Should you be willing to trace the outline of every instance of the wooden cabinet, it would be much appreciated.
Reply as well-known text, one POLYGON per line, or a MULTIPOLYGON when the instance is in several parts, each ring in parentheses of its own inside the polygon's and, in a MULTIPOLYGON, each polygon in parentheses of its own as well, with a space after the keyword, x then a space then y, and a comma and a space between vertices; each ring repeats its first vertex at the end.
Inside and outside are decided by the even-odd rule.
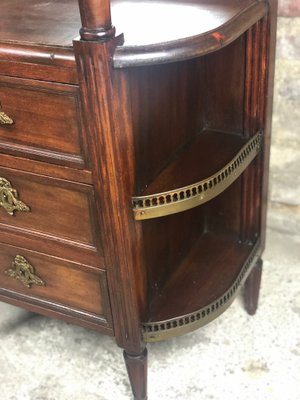
POLYGON ((247 311, 252 315, 256 311, 262 265, 261 257, 265 244, 265 229, 276 22, 276 0, 220 0, 184 2, 165 1, 151 2, 92 0, 4 0, 1 6, 0 53, 0 299, 36 312, 75 323, 115 337, 117 344, 124 349, 124 356, 135 400, 147 399, 147 343, 163 340, 192 331, 212 321, 227 309, 243 286, 247 311))

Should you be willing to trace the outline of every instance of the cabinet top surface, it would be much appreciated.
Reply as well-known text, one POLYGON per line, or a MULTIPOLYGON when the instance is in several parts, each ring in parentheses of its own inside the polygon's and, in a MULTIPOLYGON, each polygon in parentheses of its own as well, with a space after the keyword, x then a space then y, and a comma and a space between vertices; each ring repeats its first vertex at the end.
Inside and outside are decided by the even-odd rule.
POLYGON ((35 44, 68 47, 72 45, 72 40, 78 36, 80 27, 80 20, 78 0, 1 0, 0 42, 12 42, 26 44, 35 44))
MULTIPOLYGON (((175 41, 203 34, 207 32, 216 30, 233 19, 245 10, 257 3, 256 0, 161 0, 154 1, 147 0, 112 0, 112 22, 116 27, 118 33, 124 33, 125 42, 122 48, 147 46, 175 41)), ((72 40, 77 37, 81 26, 79 13, 78 0, 1 0, 0 42, 12 42, 26 44, 35 44, 68 47, 72 46, 72 40)))

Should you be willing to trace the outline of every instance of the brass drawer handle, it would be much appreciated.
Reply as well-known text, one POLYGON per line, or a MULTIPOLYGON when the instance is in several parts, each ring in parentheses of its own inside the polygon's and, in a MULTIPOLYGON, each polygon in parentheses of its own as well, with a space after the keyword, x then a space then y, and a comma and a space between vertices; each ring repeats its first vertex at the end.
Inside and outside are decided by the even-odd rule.
POLYGON ((12 263, 12 268, 9 269, 5 271, 5 275, 6 274, 15 279, 20 280, 26 287, 31 288, 31 285, 44 286, 45 286, 45 283, 36 275, 33 267, 23 256, 19 255, 17 255, 12 263))
POLYGON ((0 111, 0 125, 10 125, 14 124, 14 120, 7 115, 7 114, 2 111, 0 111))
POLYGON ((18 199, 18 195, 17 191, 13 188, 12 188, 11 184, 7 179, 3 178, 0 177, 0 206, 4 208, 7 212, 9 215, 13 215, 15 210, 16 211, 21 211, 26 212, 30 211, 30 209, 26 204, 19 200, 18 199))

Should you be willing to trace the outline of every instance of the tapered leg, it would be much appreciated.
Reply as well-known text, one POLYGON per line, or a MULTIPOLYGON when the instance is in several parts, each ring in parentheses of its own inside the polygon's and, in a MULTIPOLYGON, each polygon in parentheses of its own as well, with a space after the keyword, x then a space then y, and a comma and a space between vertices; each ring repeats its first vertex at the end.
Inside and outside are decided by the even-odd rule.
POLYGON ((135 355, 129 354, 124 350, 124 358, 131 386, 134 397, 134 400, 147 400, 147 347, 141 354, 135 355))
POLYGON ((261 279, 263 262, 260 258, 256 264, 253 268, 245 283, 244 288, 244 302, 246 310, 250 315, 254 315, 256 312, 258 304, 260 286, 261 282, 261 279))

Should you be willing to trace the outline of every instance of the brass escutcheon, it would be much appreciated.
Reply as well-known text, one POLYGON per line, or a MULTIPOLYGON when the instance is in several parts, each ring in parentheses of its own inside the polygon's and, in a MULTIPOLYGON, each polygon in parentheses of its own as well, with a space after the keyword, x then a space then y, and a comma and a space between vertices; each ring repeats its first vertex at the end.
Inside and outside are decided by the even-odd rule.
POLYGON ((10 125, 14 124, 14 120, 7 115, 7 114, 2 111, 1 110, 2 106, 1 108, 1 102, 0 104, 0 125, 10 125))
POLYGON ((6 274, 15 279, 20 280, 27 288, 31 288, 31 285, 44 286, 45 286, 45 283, 36 275, 33 267, 23 256, 19 255, 17 255, 12 263, 12 268, 5 270, 5 274, 6 274))
POLYGON ((30 208, 24 203, 22 201, 18 200, 18 195, 17 191, 13 188, 12 188, 11 184, 7 179, 0 177, 0 206, 4 208, 9 215, 13 215, 15 210, 16 211, 21 211, 26 212, 30 211, 30 208))

